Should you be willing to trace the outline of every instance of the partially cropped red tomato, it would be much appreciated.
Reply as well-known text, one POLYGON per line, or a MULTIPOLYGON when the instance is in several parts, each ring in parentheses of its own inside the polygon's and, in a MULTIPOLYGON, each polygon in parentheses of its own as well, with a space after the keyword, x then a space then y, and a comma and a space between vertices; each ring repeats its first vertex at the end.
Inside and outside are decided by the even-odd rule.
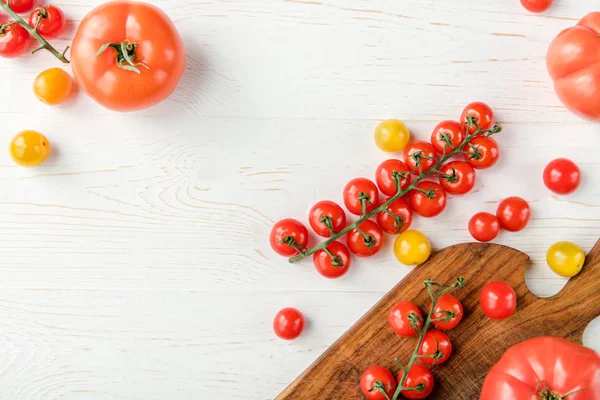
POLYGON ((29 18, 29 25, 33 28, 37 28, 38 33, 46 39, 58 37, 64 30, 66 24, 66 20, 64 14, 61 9, 53 5, 45 5, 37 8, 32 12, 29 18))
POLYGON ((28 12, 32 10, 35 5, 37 1, 37 0, 2 0, 2 2, 6 4, 8 2, 9 7, 15 12, 19 14, 28 12))
POLYGON ((514 313, 517 303, 517 297, 516 293, 512 287, 506 283, 501 281, 492 281, 484 286, 480 294, 480 305, 483 311, 489 318, 499 320, 506 319, 514 313))
POLYGON ((412 211, 411 209, 404 199, 400 198, 393 202, 387 207, 387 211, 384 211, 377 214, 377 223, 385 233, 396 234, 406 231, 410 226, 412 222, 412 211), (401 221, 398 217, 401 217, 401 221))
POLYGON ((458 121, 446 120, 438 124, 434 129, 431 136, 431 142, 435 150, 440 154, 447 154, 459 147, 465 139, 466 135, 464 128, 458 121))
POLYGON ((554 83, 555 92, 561 101, 568 109, 582 117, 594 121, 600 121, 600 61, 597 50, 600 46, 600 11, 590 13, 580 20, 576 26, 568 28, 560 33, 551 43, 546 56, 547 69, 554 83))
MULTIPOLYGON (((430 395, 434 388, 435 379, 430 369, 420 364, 415 363, 411 367, 407 375, 403 387, 412 388, 415 390, 405 390, 401 391, 402 396, 408 399, 423 399, 430 395)), ((398 380, 402 380, 402 372, 399 373, 398 380)))
POLYGON ((15 23, 11 25, 7 24, 0 26, 0 56, 7 58, 13 58, 17 57, 25 51, 26 51, 29 45, 30 36, 26 29, 15 23))
POLYGON ((363 372, 360 379, 360 387, 363 394, 368 400, 387 400, 385 395, 380 391, 382 390, 386 393, 388 398, 392 397, 396 389, 396 383, 393 376, 389 370, 380 366, 372 366, 363 372))
POLYGON ((406 189, 410 184, 412 178, 406 165, 402 161, 395 159, 389 159, 379 165, 376 171, 376 182, 380 191, 388 196, 394 196, 397 192, 396 182, 394 179, 393 174, 394 170, 398 173, 407 173, 404 178, 400 178, 400 190, 406 189))
POLYGON ((581 172, 578 166, 571 160, 564 158, 558 158, 549 163, 544 170, 543 175, 544 185, 553 192, 560 195, 565 195, 573 193, 579 186, 581 182, 581 172))
POLYGON ((463 150, 471 154, 464 154, 465 160, 472 166, 477 169, 485 169, 491 167, 498 161, 499 155, 499 149, 498 145, 494 139, 490 137, 478 136, 471 140, 471 142, 464 147, 463 150))
POLYGON ((424 357, 419 359, 423 364, 431 366, 444 363, 450 356, 452 352, 452 346, 449 337, 444 333, 438 330, 430 330, 425 333, 421 346, 418 351, 418 355, 422 356, 425 355, 432 357, 424 357))
POLYGON ((501 358, 499 362, 492 367, 485 379, 479 400, 528 400, 551 399, 580 400, 593 400, 600 399, 600 357, 595 351, 562 338, 552 337, 537 337, 520 343, 507 350, 501 358))
POLYGON ((523 230, 527 225, 531 215, 530 207, 526 200, 519 197, 513 196, 505 199, 500 202, 496 213, 500 226, 504 229, 511 232, 515 232, 523 230))
POLYGON ((474 187, 476 179, 476 173, 472 166, 466 162, 458 161, 452 161, 442 166, 440 170, 444 175, 440 176, 439 180, 440 184, 446 192, 455 195, 461 195, 467 193, 474 187))
POLYGON ((292 340, 300 336, 303 330, 305 321, 301 312, 295 308, 289 307, 283 309, 276 314, 273 324, 273 329, 278 337, 285 340, 292 340))
POLYGON ((280 255, 289 257, 299 254, 298 250, 304 250, 307 246, 309 237, 307 228, 303 224, 296 220, 291 218, 287 218, 280 221, 275 224, 270 234, 270 244, 273 250, 280 255))
POLYGON ((463 306, 459 299, 449 294, 445 294, 440 296, 433 311, 432 317, 433 319, 433 324, 437 329, 444 330, 450 330, 454 328, 459 324, 463 317, 464 311, 463 306))
POLYGON ((339 278, 345 274, 350 266, 351 262, 351 257, 347 248, 341 243, 337 241, 334 241, 327 246, 327 251, 323 249, 316 252, 313 256, 313 262, 318 272, 323 276, 329 278, 339 278))
POLYGON ((531 12, 540 13, 546 11, 552 4, 553 0, 520 0, 520 1, 524 8, 531 12))
POLYGON ((436 151, 430 143, 423 141, 417 141, 408 145, 404 150, 404 162, 411 172, 418 175, 420 171, 423 172, 429 171, 437 161, 436 156, 436 151))
POLYGON ((481 212, 474 215, 471 218, 469 222, 468 229, 473 238, 481 242, 487 242, 493 240, 498 236, 500 229, 498 218, 493 214, 485 212, 481 212))
POLYGON ((392 307, 388 315, 388 322, 396 334, 405 337, 412 337, 417 335, 418 331, 413 326, 413 325, 421 329, 423 325, 423 317, 419 308, 413 302, 399 302, 392 307), (415 322, 411 323, 411 318, 415 322))
POLYGON ((185 70, 186 56, 182 41, 174 25, 165 13, 149 3, 117 0, 105 3, 95 8, 86 15, 80 24, 74 39, 71 52, 71 59, 74 76, 80 88, 99 104, 109 109, 117 111, 132 111, 147 108, 164 100, 174 91, 185 70))
POLYGON ((361 215, 363 212, 363 202, 365 205, 365 210, 367 213, 376 208, 379 203, 379 193, 376 185, 368 179, 364 178, 355 178, 346 185, 343 193, 344 203, 349 212, 356 215, 361 215))
POLYGON ((408 193, 408 197, 410 205, 414 212, 424 217, 430 218, 438 215, 445 209, 447 201, 447 195, 445 191, 438 183, 427 181, 422 181, 417 184, 415 188, 408 193))
POLYGON ((376 223, 371 220, 366 220, 360 224, 357 229, 350 230, 347 234, 347 243, 350 251, 360 257, 368 257, 377 253, 383 245, 384 236, 382 230, 376 223))
POLYGON ((320 236, 327 238, 331 236, 331 230, 336 233, 342 230, 346 225, 346 215, 343 209, 336 203, 332 201, 320 201, 312 207, 309 213, 309 222, 313 230, 320 236))
POLYGON ((460 121, 462 125, 466 128, 468 124, 467 121, 467 116, 474 117, 476 125, 471 124, 468 129, 471 134, 477 130, 478 125, 480 130, 486 130, 491 129, 494 125, 494 114, 491 108, 487 104, 480 102, 475 102, 467 105, 463 111, 461 115, 460 121))

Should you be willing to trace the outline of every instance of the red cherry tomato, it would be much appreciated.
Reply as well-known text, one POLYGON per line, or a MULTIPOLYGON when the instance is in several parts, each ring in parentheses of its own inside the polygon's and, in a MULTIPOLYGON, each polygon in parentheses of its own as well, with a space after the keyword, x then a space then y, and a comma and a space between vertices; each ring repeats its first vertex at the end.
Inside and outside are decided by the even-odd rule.
POLYGON ((464 147, 463 150, 471 154, 464 154, 465 160, 473 167, 477 169, 485 169, 491 167, 498 161, 499 155, 499 147, 495 140, 490 137, 478 136, 471 140, 471 142, 464 147))
POLYGON ((384 238, 382 230, 376 223, 371 220, 366 220, 360 224, 357 229, 350 230, 347 234, 347 243, 350 251, 360 257, 367 257, 376 254, 382 247, 384 238))
POLYGON ((581 182, 581 172, 578 166, 571 160, 564 158, 558 158, 549 163, 544 170, 543 177, 544 183, 548 189, 557 194, 562 195, 572 194, 579 186, 581 182))
POLYGON ((420 170, 424 172, 428 171, 437 161, 436 156, 436 152, 430 143, 423 141, 417 141, 405 147, 404 154, 404 162, 411 172, 418 175, 420 170), (419 160, 420 168, 417 165, 417 160, 419 160))
POLYGON ((507 231, 515 232, 520 231, 525 228, 529 221, 531 213, 529 205, 525 200, 519 197, 509 197, 500 202, 496 213, 500 226, 507 231))
POLYGON ((9 1, 8 5, 13 11, 19 14, 28 12, 32 10, 35 5, 37 0, 3 0, 1 1, 6 4, 9 1))
MULTIPOLYGON (((389 159, 379 165, 376 171, 376 182, 380 191, 388 196, 394 196, 397 192, 396 183, 393 177, 393 171, 400 173, 410 172, 405 164, 401 161, 396 159, 389 159)), ((409 186, 412 179, 411 175, 407 173, 406 177, 400 180, 400 189, 403 190, 409 186)))
POLYGON ((431 366, 444 363, 450 356, 452 352, 452 346, 450 340, 446 334, 438 330, 428 330, 425 334, 420 348, 418 352, 419 356, 426 355, 435 355, 435 357, 427 357, 418 359, 424 364, 431 366))
POLYGON ((517 297, 513 288, 505 282, 499 281, 494 281, 485 285, 480 294, 480 305, 484 313, 490 318, 498 320, 506 319, 514 313, 517 303, 517 297))
POLYGON ((553 1, 551 0, 520 0, 520 1, 524 8, 531 12, 540 13, 545 11, 551 6, 553 1))
POLYGON ((437 216, 445 209, 447 200, 447 195, 443 188, 438 183, 427 181, 421 181, 416 185, 416 189, 411 190, 408 195, 410 205, 414 212, 426 218, 437 216), (426 194, 421 191, 423 191, 428 192, 426 194))
POLYGON ((0 56, 7 58, 13 58, 18 56, 28 49, 30 36, 26 29, 16 23, 12 25, 0 25, 0 56))
POLYGON ((270 242, 271 246, 275 252, 283 256, 290 257, 298 254, 298 248, 303 249, 307 247, 308 243, 308 229, 301 223, 294 219, 288 218, 277 222, 272 229, 270 236, 270 242))
POLYGON ((433 321, 433 325, 438 329, 443 330, 450 330, 456 327, 462 319, 464 313, 463 306, 459 299, 449 294, 445 294, 440 296, 437 302, 432 315, 432 319, 439 319, 433 321), (438 320, 441 318, 450 318, 447 320, 438 320))
POLYGON ((485 212, 481 212, 471 216, 468 227, 470 233, 475 240, 482 242, 487 242, 496 238, 500 230, 499 222, 496 216, 490 213, 485 212))
POLYGON ((343 209, 336 203, 332 201, 320 201, 312 207, 309 213, 309 222, 313 230, 320 236, 328 238, 332 235, 328 226, 329 224, 335 233, 341 231, 346 225, 346 215, 343 209))
POLYGON ((37 26, 37 30, 45 39, 58 37, 64 30, 66 23, 65 17, 61 9, 53 5, 45 5, 37 8, 33 11, 29 18, 29 25, 34 28, 37 26), (40 21, 38 26, 38 20, 40 21))
POLYGON ((466 134, 461 124, 456 121, 446 120, 438 124, 434 129, 431 136, 431 143, 438 154, 447 154, 459 147, 465 139, 466 134), (445 137, 451 142, 452 147, 442 138, 445 137))
POLYGON ((371 181, 365 178, 355 178, 346 185, 343 193, 344 203, 349 212, 356 215, 362 215, 362 202, 361 197, 365 198, 366 204, 366 212, 369 212, 373 210, 379 202, 379 193, 376 185, 371 181))
POLYGON ((304 318, 301 312, 295 308, 290 307, 280 310, 276 315, 273 324, 273 329, 278 337, 285 340, 292 340, 298 337, 302 333, 304 326, 304 318))
POLYGON ((329 278, 338 278, 344 275, 350 266, 351 262, 351 257, 347 248, 342 243, 335 241, 326 246, 331 254, 324 250, 317 251, 313 256, 313 262, 318 272, 323 276, 329 278))
POLYGON ((420 310, 413 302, 399 302, 392 307, 388 315, 388 321, 394 331, 399 335, 405 337, 411 337, 417 335, 418 332, 413 327, 410 321, 409 316, 412 314, 416 324, 421 329, 423 325, 423 318, 420 310))
POLYGON ((389 370, 380 366, 371 366, 361 375, 360 382, 360 387, 363 394, 368 400, 386 400, 386 398, 381 391, 374 387, 378 381, 382 386, 382 390, 384 390, 389 398, 393 396, 396 389, 396 383, 393 376, 389 370))
POLYGON ((403 198, 399 198, 390 204, 387 208, 387 210, 396 216, 401 217, 402 221, 397 220, 396 218, 389 213, 384 211, 377 214, 377 223, 385 233, 396 234, 406 231, 410 226, 412 222, 412 210, 403 198))
MULTIPOLYGON (((420 385, 425 388, 421 390, 404 390, 400 392, 406 399, 423 399, 430 395, 434 388, 434 384, 435 382, 433 374, 428 368, 420 364, 415 363, 411 367, 404 382, 404 386, 408 388, 416 388, 420 385)), ((398 377, 399 382, 402 378, 402 371, 398 377)))
POLYGON ((472 166, 466 162, 458 161, 453 161, 442 166, 440 170, 446 176, 440 176, 439 180, 440 184, 446 192, 455 195, 461 195, 467 193, 474 187, 476 179, 476 173, 472 166))
MULTIPOLYGON (((474 102, 467 105, 463 111, 461 115, 460 122, 464 126, 466 131, 467 123, 467 116, 472 116, 477 124, 481 130, 486 130, 491 129, 494 125, 494 115, 492 110, 489 106, 484 103, 480 102, 474 102)), ((474 133, 478 128, 474 125, 469 125, 469 132, 470 134, 474 133)))

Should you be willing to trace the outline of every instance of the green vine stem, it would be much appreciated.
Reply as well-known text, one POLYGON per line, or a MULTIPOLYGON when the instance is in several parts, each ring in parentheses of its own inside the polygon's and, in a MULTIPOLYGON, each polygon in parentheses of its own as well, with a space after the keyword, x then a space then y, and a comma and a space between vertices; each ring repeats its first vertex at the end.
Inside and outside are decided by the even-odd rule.
MULTIPOLYGON (((53 47, 50 43, 43 38, 37 30, 37 26, 33 28, 24 20, 16 13, 12 10, 8 4, 8 2, 0 1, 0 8, 4 10, 10 17, 14 19, 14 23, 20 25, 28 31, 30 35, 36 39, 40 44, 37 48, 32 51, 32 54, 38 51, 43 50, 47 50, 62 62, 67 64, 71 62, 65 56, 70 46, 66 46, 64 50, 60 52, 53 47)), ((41 21, 41 16, 37 23, 39 27, 39 21, 41 21)))
MULTIPOLYGON (((403 190, 400 189, 400 180, 403 176, 403 174, 393 170, 393 174, 398 190, 396 194, 378 207, 369 212, 363 212, 362 216, 353 223, 336 233, 332 233, 329 239, 314 247, 305 251, 302 251, 297 255, 289 259, 289 263, 295 263, 311 255, 320 250, 324 249, 330 244, 352 230, 357 228, 361 223, 381 212, 385 211, 389 205, 413 189, 420 190, 415 186, 431 173, 440 174, 439 168, 447 162, 452 157, 458 154, 468 154, 473 158, 477 158, 478 150, 470 142, 477 136, 489 136, 493 134, 501 132, 502 128, 499 124, 495 124, 491 129, 486 130, 482 130, 478 125, 473 117, 467 115, 466 120, 467 127, 466 131, 469 132, 469 128, 474 125, 477 129, 471 134, 467 134, 465 138, 461 144, 455 148, 449 143, 445 148, 444 155, 427 171, 423 173, 420 162, 420 158, 428 158, 417 153, 413 155, 419 167, 419 175, 412 181, 410 185, 403 190), (473 149, 473 153, 467 152, 463 150, 467 144, 473 149), (445 152, 449 146, 451 151, 445 152)), ((363 210, 365 210, 368 199, 363 196, 360 200, 363 204, 363 210)), ((425 192, 425 194, 435 197, 434 193, 425 192)))

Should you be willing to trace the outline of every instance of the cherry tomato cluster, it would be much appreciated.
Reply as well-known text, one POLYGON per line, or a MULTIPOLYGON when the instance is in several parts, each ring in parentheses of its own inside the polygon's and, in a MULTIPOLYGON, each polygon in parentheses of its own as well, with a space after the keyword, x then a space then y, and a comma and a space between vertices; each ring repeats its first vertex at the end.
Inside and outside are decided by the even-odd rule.
POLYGON ((524 199, 514 196, 505 199, 500 202, 495 215, 487 212, 480 212, 471 217, 468 227, 469 231, 473 238, 481 242, 487 242, 496 238, 499 233, 501 228, 511 232, 515 232, 523 230, 529 222, 531 212, 529 204, 524 199))
POLYGON ((66 24, 66 20, 63 12, 59 7, 52 5, 41 5, 35 8, 37 0, 1 0, 12 12, 19 14, 27 13, 32 10, 27 22, 19 17, 0 26, 0 56, 7 58, 12 58, 17 57, 29 48, 30 44, 30 31, 26 29, 27 23, 32 30, 32 34, 38 33, 43 39, 49 39, 57 37, 63 32, 66 24))

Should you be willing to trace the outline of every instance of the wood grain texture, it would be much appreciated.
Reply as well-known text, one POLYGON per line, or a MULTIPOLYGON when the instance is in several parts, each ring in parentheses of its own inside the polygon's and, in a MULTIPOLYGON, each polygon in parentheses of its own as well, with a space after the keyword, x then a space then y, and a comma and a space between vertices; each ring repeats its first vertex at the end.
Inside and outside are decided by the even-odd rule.
MULTIPOLYGON (((599 127, 572 116, 556 99, 543 61, 550 38, 599 5, 597 0, 555 0, 553 8, 540 16, 527 13, 516 0, 312 0, 149 0, 173 18, 186 46, 188 68, 176 93, 159 106, 138 113, 118 114, 107 111, 79 92, 67 103, 53 109, 37 101, 31 91, 32 80, 43 69, 58 66, 53 57, 42 52, 12 60, 0 59, 0 90, 7 100, 0 109, 2 143, 23 129, 37 129, 47 136, 57 152, 42 168, 25 169, 14 166, 6 151, 0 151, 0 396, 2 400, 61 400, 242 398, 254 400, 273 399, 360 317, 412 269, 399 265, 392 254, 390 237, 376 258, 355 261, 347 276, 333 281, 320 278, 309 261, 292 266, 271 251, 266 239, 273 222, 283 217, 295 217, 307 223, 306 215, 316 200, 340 200, 344 183, 357 176, 372 177, 378 164, 390 156, 375 148, 371 134, 380 120, 391 117, 405 119, 415 139, 427 139, 439 120, 458 117, 464 104, 479 99, 492 105, 505 129, 497 138, 502 154, 496 167, 478 174, 475 190, 466 196, 449 198, 447 211, 435 219, 414 218, 414 228, 426 233, 435 249, 472 241, 467 230, 467 221, 476 210, 494 212, 500 199, 516 194, 530 201, 534 215, 526 231, 501 234, 494 242, 518 249, 532 257, 526 272, 528 287, 541 297, 557 293, 568 280, 555 275, 545 264, 545 251, 555 240, 572 240, 589 252, 600 234, 600 159, 591 149, 600 149, 599 127), (581 189, 569 197, 554 197, 541 183, 543 165, 555 157, 572 157, 585 174, 581 189), (276 312, 286 306, 298 306, 309 320, 304 336, 290 343, 277 340, 270 325, 276 312)), ((55 43, 59 48, 69 43, 82 16, 104 0, 60 0, 68 20, 67 30, 55 43)), ((600 351, 600 319, 584 331, 584 343, 600 351)))
POLYGON ((396 357, 404 363, 410 358, 416 342, 414 338, 400 338, 389 325, 387 316, 393 305, 401 301, 414 301, 425 314, 431 305, 431 300, 422 283, 427 279, 451 284, 450 277, 464 277, 466 284, 465 288, 455 292, 464 305, 465 315, 459 326, 449 332, 454 352, 447 362, 434 368, 436 383, 432 398, 466 400, 478 398, 486 374, 508 348, 527 339, 542 336, 565 337, 582 345, 583 331, 592 320, 600 315, 600 240, 588 256, 583 271, 568 283, 560 293, 549 299, 539 299, 529 291, 525 282, 525 269, 529 259, 527 255, 507 247, 490 244, 462 244, 443 249, 409 274, 337 341, 304 373, 276 399, 281 400, 337 399, 360 400, 364 398, 358 384, 362 372, 372 365, 382 365, 394 371, 399 370, 392 360, 396 357), (479 295, 484 285, 493 280, 500 280, 508 283, 516 290, 518 307, 511 317, 502 321, 495 321, 486 317, 479 306, 479 295))

